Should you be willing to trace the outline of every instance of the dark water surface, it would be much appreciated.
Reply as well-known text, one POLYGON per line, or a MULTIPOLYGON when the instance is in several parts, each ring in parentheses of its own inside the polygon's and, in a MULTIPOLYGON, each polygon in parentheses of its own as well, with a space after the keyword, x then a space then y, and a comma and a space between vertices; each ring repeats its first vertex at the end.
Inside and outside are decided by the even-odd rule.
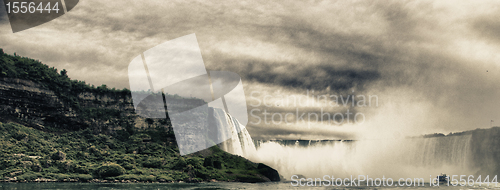
POLYGON ((343 186, 339 187, 312 187, 302 186, 296 187, 292 186, 290 182, 285 182, 253 183, 221 182, 213 182, 211 183, 136 183, 129 183, 131 184, 123 183, 0 183, 0 189, 13 189, 18 190, 27 189, 31 190, 46 189, 57 190, 70 189, 91 190, 95 189, 110 190, 129 190, 136 189, 147 190, 170 189, 186 189, 193 190, 216 189, 250 189, 248 190, 257 189, 276 189, 280 190, 291 189, 498 189, 493 183, 489 187, 476 185, 474 186, 449 186, 429 187, 429 183, 422 187, 370 187, 366 186, 356 187, 347 187, 343 186))

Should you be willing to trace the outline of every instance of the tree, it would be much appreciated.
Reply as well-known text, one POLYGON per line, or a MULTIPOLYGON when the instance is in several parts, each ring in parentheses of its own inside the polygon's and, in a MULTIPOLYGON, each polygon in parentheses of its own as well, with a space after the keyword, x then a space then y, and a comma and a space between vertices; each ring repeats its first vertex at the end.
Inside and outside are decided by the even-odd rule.
POLYGON ((60 74, 63 76, 67 77, 67 71, 64 69, 60 71, 60 74))

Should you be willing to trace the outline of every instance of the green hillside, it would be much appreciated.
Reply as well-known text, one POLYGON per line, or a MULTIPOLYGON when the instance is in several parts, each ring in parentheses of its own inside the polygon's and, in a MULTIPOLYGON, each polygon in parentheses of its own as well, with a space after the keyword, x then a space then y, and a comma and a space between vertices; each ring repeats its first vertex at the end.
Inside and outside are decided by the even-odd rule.
POLYGON ((39 178, 58 181, 76 181, 87 182, 95 179, 112 181, 116 180, 149 182, 158 181, 168 182, 177 181, 186 181, 191 182, 215 180, 222 181, 264 181, 256 176, 260 175, 256 165, 243 158, 225 153, 216 146, 206 151, 207 156, 202 154, 185 157, 179 156, 177 146, 164 138, 169 135, 163 131, 154 129, 135 134, 126 140, 100 134, 95 136, 89 129, 61 134, 48 133, 13 123, 0 123, 0 176, 5 180, 16 177, 16 181, 33 181, 39 178))
POLYGON ((0 122, 0 180, 21 182, 28 181, 74 181, 87 182, 91 181, 124 182, 167 182, 184 181, 189 182, 212 181, 236 181, 257 182, 275 180, 278 172, 262 164, 253 163, 241 157, 224 152, 216 146, 200 152, 186 156, 180 156, 169 119, 141 119, 148 126, 144 128, 135 128, 138 117, 134 112, 130 102, 124 101, 131 98, 129 89, 116 90, 108 88, 104 85, 95 87, 84 82, 69 79, 65 70, 59 72, 54 68, 29 58, 5 54, 0 48, 0 79, 4 86, 0 90, 0 106, 11 111, 1 110, 0 122), (4 78, 21 79, 33 82, 31 89, 41 85, 40 89, 34 91, 24 90, 24 86, 8 88, 6 86, 23 85, 19 83, 7 83, 4 78), (110 101, 86 100, 78 96, 82 93, 92 94, 95 98, 106 95, 110 101), (47 123, 51 122, 56 127, 29 125, 42 120, 47 123), (40 92, 46 89, 55 94, 56 98, 40 92), (35 98, 51 100, 48 102, 40 102, 35 98), (32 112, 43 112, 51 110, 49 114, 32 112), (30 121, 31 116, 40 118, 30 121), (53 99, 58 104, 50 105, 53 99), (59 105, 58 100, 62 100, 64 105, 59 105))
POLYGON ((75 100, 77 95, 83 92, 89 92, 99 94, 111 94, 117 96, 130 96, 130 91, 125 88, 120 90, 107 88, 104 84, 97 87, 87 84, 83 81, 75 80, 71 80, 67 75, 67 71, 64 69, 58 72, 56 68, 47 66, 39 61, 29 58, 20 56, 15 54, 13 55, 5 54, 1 48, 0 51, 0 77, 15 78, 29 80, 40 84, 52 90, 61 98, 76 108, 78 108, 78 102, 75 100))

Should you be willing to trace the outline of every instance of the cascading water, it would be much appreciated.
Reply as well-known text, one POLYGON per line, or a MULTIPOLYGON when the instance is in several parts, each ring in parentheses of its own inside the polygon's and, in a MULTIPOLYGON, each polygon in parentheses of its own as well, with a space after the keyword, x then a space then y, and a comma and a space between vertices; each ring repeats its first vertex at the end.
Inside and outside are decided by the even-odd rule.
POLYGON ((256 151, 256 149, 252 139, 245 126, 242 125, 237 119, 233 117, 228 113, 223 110, 218 108, 213 108, 213 116, 217 123, 218 123, 219 139, 228 139, 217 145, 222 149, 227 152, 245 157, 251 157, 256 151))
POLYGON ((476 170, 471 169, 471 135, 445 137, 401 139, 350 141, 317 141, 292 143, 287 141, 279 141, 257 142, 258 146, 255 161, 261 162, 277 169, 284 177, 290 179, 291 175, 299 174, 308 177, 321 177, 328 175, 338 177, 347 177, 361 175, 376 177, 390 177, 394 178, 407 177, 416 177, 423 178, 428 181, 429 177, 442 173, 450 173, 462 175, 469 174, 474 174, 476 170))
POLYGON ((451 165, 462 168, 466 168, 469 167, 469 161, 471 158, 471 148, 470 150, 471 135, 464 135, 462 136, 436 137, 430 138, 421 138, 408 140, 407 145, 409 147, 406 151, 402 151, 406 162, 406 164, 411 164, 416 166, 431 167, 438 167, 444 165, 451 165))
POLYGON ((338 177, 347 177, 361 175, 375 177, 398 178, 423 178, 428 182, 430 178, 442 173, 457 175, 476 175, 486 173, 490 175, 496 174, 500 171, 497 166, 498 156, 493 150, 497 147, 500 129, 493 129, 489 133, 481 130, 461 134, 437 137, 429 137, 371 140, 348 141, 330 140, 290 140, 258 141, 254 142, 245 127, 234 118, 219 108, 214 115, 221 124, 218 130, 220 136, 228 136, 227 140, 219 144, 222 149, 230 153, 242 156, 252 161, 263 163, 277 169, 279 173, 287 179, 296 174, 314 178, 320 178, 326 175, 338 177))

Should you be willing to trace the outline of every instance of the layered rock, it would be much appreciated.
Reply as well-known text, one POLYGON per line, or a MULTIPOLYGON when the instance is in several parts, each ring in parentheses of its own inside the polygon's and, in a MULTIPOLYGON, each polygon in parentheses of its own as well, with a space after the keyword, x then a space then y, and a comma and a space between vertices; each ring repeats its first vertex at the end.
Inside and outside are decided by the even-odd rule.
POLYGON ((136 128, 142 128, 162 126, 168 127, 166 119, 149 119, 137 116, 135 112, 130 95, 120 96, 115 96, 104 94, 100 95, 92 92, 83 92, 77 95, 76 106, 62 100, 55 92, 44 86, 28 80, 9 78, 0 78, 0 112, 2 120, 8 120, 25 124, 39 129, 43 129, 48 126, 58 129, 76 130, 91 127, 98 127, 100 130, 104 124, 110 130, 122 128, 125 123, 136 128), (89 112, 110 111, 116 110, 117 117, 103 118, 84 117, 89 112))

